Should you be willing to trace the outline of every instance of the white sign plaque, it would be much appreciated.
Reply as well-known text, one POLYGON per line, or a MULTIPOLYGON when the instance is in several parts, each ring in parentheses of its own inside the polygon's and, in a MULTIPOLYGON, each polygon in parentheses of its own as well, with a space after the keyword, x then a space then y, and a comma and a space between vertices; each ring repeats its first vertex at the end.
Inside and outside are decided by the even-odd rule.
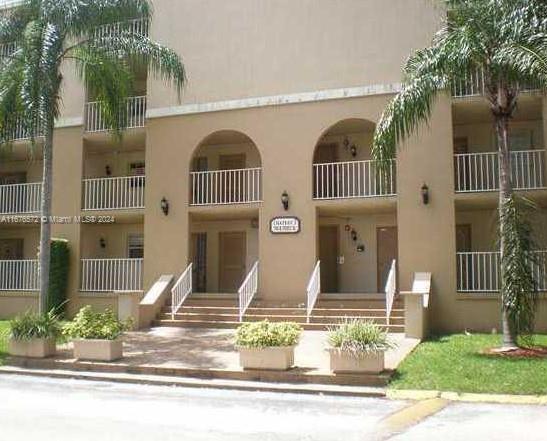
POLYGON ((300 219, 296 217, 286 216, 281 217, 276 217, 271 220, 270 225, 270 229, 271 233, 276 234, 296 234, 300 232, 300 219))

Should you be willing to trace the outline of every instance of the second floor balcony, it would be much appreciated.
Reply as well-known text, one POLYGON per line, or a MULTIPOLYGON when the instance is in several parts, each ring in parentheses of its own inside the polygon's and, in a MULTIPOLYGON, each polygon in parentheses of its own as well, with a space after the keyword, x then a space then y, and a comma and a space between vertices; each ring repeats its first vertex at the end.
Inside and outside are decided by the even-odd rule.
POLYGON ((80 291, 85 292, 138 292, 143 290, 143 258, 109 258, 105 259, 81 259, 81 280, 80 291))
POLYGON ((0 291, 38 291, 39 287, 39 283, 38 260, 0 260, 0 291))
POLYGON ((95 211, 100 210, 116 210, 139 209, 144 209, 145 205, 145 176, 137 176, 113 177, 84 179, 83 184, 83 194, 82 209, 95 211))
POLYGON ((41 193, 41 183, 22 183, 20 184, 16 184, 0 185, 0 215, 33 214, 40 213, 41 193))
MULTIPOLYGON (((483 153, 470 153, 458 154, 454 155, 455 178, 455 192, 460 193, 495 191, 499 189, 499 156, 497 152, 485 152, 483 153)), ((545 188, 545 150, 511 151, 511 179, 515 190, 533 190, 545 188)))
MULTIPOLYGON (((147 102, 146 96, 127 97, 125 113, 126 121, 126 127, 129 129, 145 127, 147 102)), ((86 132, 103 132, 111 129, 104 115, 104 106, 102 102, 98 101, 85 103, 84 122, 86 132)))

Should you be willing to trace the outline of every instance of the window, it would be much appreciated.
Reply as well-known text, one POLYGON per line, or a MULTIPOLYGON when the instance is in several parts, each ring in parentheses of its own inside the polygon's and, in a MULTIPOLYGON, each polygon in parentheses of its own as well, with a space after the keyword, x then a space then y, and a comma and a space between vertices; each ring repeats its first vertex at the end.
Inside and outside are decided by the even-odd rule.
POLYGON ((144 239, 143 235, 130 235, 128 238, 128 258, 144 258, 144 239))
MULTIPOLYGON (((145 162, 140 161, 138 162, 133 162, 129 164, 129 175, 132 176, 145 176, 145 162)), ((142 179, 132 179, 131 182, 131 187, 139 187, 144 186, 144 180, 142 179)))

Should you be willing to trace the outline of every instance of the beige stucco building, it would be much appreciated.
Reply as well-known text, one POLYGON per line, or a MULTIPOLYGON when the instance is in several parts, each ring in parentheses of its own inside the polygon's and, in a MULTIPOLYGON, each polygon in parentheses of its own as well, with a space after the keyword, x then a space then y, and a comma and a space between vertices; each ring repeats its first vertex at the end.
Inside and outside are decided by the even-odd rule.
MULTIPOLYGON (((488 106, 480 96, 480 74, 470 74, 469 82, 458 85, 437 101, 431 120, 402 147, 389 172, 381 175, 369 158, 374 127, 387 103, 399 87, 402 66, 411 51, 428 45, 445 12, 427 0, 154 0, 155 14, 150 28, 135 27, 182 54, 189 81, 179 102, 175 90, 145 73, 139 73, 135 95, 129 102, 131 126, 120 143, 112 138, 100 118, 100 105, 88 96, 69 65, 65 67, 62 116, 55 133, 53 213, 60 218, 53 226, 54 235, 69 240, 71 253, 69 292, 71 314, 84 304, 120 308, 120 314, 138 316, 146 306, 139 304, 147 292, 168 304, 175 285, 175 302, 192 290, 186 300, 201 299, 216 305, 239 302, 238 290, 258 307, 302 307, 316 287, 320 299, 366 307, 372 301, 385 302, 385 286, 394 260, 399 291, 409 290, 415 272, 431 272, 432 280, 428 322, 433 331, 499 330, 498 261, 496 250, 497 163, 495 143, 488 106), (272 219, 279 223, 295 231, 281 235, 272 230, 272 219), (174 278, 163 286, 158 281, 164 274, 174 278)), ((0 319, 37 304, 35 268, 40 225, 31 220, 38 213, 41 172, 40 146, 31 151, 25 133, 16 133, 14 148, 2 153, 0 164, 0 319)), ((546 250, 547 198, 544 140, 547 129, 547 100, 540 92, 528 91, 522 96, 512 128, 514 185, 539 206, 535 220, 539 251, 546 250)), ((542 298, 537 328, 547 331, 547 302, 542 298)), ((546 266, 540 263, 536 269, 540 289, 547 290, 546 266)))

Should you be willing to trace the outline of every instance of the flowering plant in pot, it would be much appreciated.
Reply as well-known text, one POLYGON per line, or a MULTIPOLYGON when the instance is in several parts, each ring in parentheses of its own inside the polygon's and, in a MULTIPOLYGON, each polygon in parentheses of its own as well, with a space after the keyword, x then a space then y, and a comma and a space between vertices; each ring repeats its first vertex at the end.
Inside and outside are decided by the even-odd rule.
POLYGON ((39 314, 29 311, 17 316, 9 322, 9 328, 10 332, 8 344, 8 352, 14 356, 38 358, 44 358, 55 354, 56 348, 56 340, 60 335, 61 329, 57 315, 56 315, 53 310, 45 314, 39 314))
POLYGON ((89 305, 80 309, 73 321, 66 324, 63 328, 63 334, 73 340, 74 354, 74 358, 79 359, 101 361, 112 361, 123 357, 123 344, 120 338, 123 333, 131 328, 132 321, 119 321, 111 309, 107 309, 103 312, 95 312, 89 305))
POLYGON ((246 369, 261 369, 286 370, 294 365, 294 349, 300 337, 302 330, 301 326, 295 323, 289 322, 271 322, 266 320, 259 322, 250 322, 240 325, 236 332, 235 344, 240 356, 240 365, 246 369))
POLYGON ((354 319, 348 320, 339 326, 331 328, 329 332, 329 339, 330 367, 333 372, 363 372, 378 373, 384 370, 385 360, 385 352, 390 349, 396 347, 395 343, 390 339, 386 331, 379 325, 371 321, 354 319))

